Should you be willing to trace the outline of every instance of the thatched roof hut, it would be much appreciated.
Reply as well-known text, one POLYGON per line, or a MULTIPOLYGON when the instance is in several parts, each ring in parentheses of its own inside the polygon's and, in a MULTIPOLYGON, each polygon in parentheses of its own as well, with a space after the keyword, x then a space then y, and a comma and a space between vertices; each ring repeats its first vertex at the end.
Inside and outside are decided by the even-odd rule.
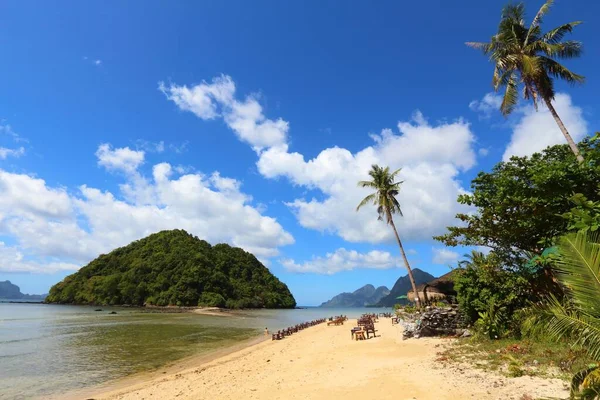
MULTIPOLYGON (((420 301, 424 302, 441 299, 446 299, 450 296, 456 296, 456 292, 454 289, 454 277, 458 270, 453 270, 448 273, 437 278, 429 282, 417 286, 417 290, 420 301)), ((411 289, 407 294, 408 299, 414 302, 415 298, 413 291, 411 289)))

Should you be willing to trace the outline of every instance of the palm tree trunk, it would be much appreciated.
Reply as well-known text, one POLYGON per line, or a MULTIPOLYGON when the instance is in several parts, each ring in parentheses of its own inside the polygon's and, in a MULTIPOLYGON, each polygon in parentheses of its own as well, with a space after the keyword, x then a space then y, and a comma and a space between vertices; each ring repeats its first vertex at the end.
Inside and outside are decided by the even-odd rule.
POLYGON ((578 162, 582 163, 584 160, 583 156, 580 153, 578 148, 576 144, 563 123, 553 106, 550 99, 544 97, 544 100, 547 106, 555 120, 561 131, 565 137, 571 149, 576 156, 578 162))
POLYGON ((388 211, 388 219, 391 226, 393 230, 403 258, 405 266, 408 272, 409 280, 410 280, 414 295, 417 308, 420 308, 420 301, 412 271, 407 258, 400 238, 390 213, 388 211))

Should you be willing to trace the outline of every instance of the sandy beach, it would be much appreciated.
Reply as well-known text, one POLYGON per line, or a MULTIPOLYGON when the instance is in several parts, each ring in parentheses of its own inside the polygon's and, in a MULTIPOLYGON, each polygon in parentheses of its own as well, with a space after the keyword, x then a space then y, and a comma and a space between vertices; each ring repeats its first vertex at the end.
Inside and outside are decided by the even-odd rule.
POLYGON ((417 339, 401 340, 401 328, 397 325, 392 326, 390 319, 381 319, 376 325, 378 337, 363 341, 350 340, 350 328, 356 324, 354 320, 347 321, 343 326, 327 326, 323 324, 302 331, 280 341, 265 341, 179 372, 167 374, 109 392, 95 394, 92 398, 109 400, 187 399, 362 399, 494 399, 522 399, 544 397, 558 397, 568 395, 564 381, 530 377, 510 378, 460 365, 449 367, 436 362, 437 354, 449 345, 449 339, 417 339))

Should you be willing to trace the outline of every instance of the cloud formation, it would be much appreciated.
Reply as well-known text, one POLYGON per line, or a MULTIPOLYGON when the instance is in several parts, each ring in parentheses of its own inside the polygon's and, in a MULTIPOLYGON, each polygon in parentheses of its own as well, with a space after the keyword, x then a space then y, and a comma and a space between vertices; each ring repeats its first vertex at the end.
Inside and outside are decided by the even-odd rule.
POLYGON ((289 259, 283 259, 279 261, 289 272, 326 274, 331 275, 343 271, 350 271, 358 268, 375 269, 388 269, 400 266, 400 258, 394 257, 388 252, 375 250, 365 253, 361 253, 354 250, 347 250, 343 248, 339 248, 334 252, 328 253, 323 257, 314 257, 310 260, 302 263, 297 263, 293 260, 289 259))
POLYGON ((473 167, 477 161, 473 147, 475 137, 468 123, 461 119, 450 122, 429 123, 418 110, 410 121, 399 121, 396 131, 385 129, 372 136, 374 144, 354 153, 338 146, 322 150, 315 158, 307 160, 301 153, 291 151, 288 139, 289 123, 281 119, 274 120, 266 118, 256 98, 251 96, 241 101, 236 99, 235 85, 231 77, 224 75, 213 79, 211 83, 203 82, 192 87, 160 84, 159 89, 182 110, 192 112, 203 120, 221 118, 241 140, 250 144, 258 153, 257 169, 265 178, 284 178, 295 185, 319 191, 319 197, 291 199, 286 203, 303 227, 335 234, 348 241, 379 243, 391 241, 393 237, 390 229, 377 220, 374 208, 355 213, 356 204, 369 192, 356 187, 357 181, 369 178, 367 173, 372 164, 388 165, 392 168, 403 168, 400 177, 404 182, 399 198, 405 215, 396 221, 400 231, 405 239, 427 239, 444 231, 445 226, 453 224, 455 213, 466 210, 456 202, 457 195, 465 192, 457 178, 459 173, 473 167))
POLYGON ((433 255, 432 262, 434 264, 455 266, 460 258, 462 258, 460 254, 447 248, 433 248, 432 251, 433 255))
POLYGON ((159 83, 159 90, 164 93, 167 98, 172 101, 182 110, 191 112, 203 120, 207 120, 222 117, 226 124, 233 130, 240 140, 249 144, 255 151, 259 152, 265 148, 285 144, 289 127, 287 122, 281 119, 274 120, 266 118, 256 97, 251 95, 240 101, 235 98, 235 84, 229 76, 222 75, 213 79, 211 83, 203 82, 191 87, 171 84, 167 87, 163 82, 159 83))
POLYGON ((474 100, 469 103, 469 108, 473 111, 479 113, 479 119, 489 119, 494 112, 499 112, 499 109, 502 102, 502 96, 492 92, 485 94, 481 100, 474 100))
MULTIPOLYGON (((530 104, 517 110, 521 117, 514 127, 510 142, 503 155, 503 160, 507 161, 512 156, 528 156, 555 144, 566 144, 566 140, 545 104, 541 101, 538 106, 538 111, 530 104)), ((553 104, 558 114, 575 142, 582 140, 588 133, 587 123, 583 116, 583 112, 581 108, 574 105, 569 94, 557 93, 553 104)))
POLYGON ((144 176, 137 169, 144 161, 144 152, 123 148, 114 148, 107 144, 100 146, 96 154, 100 165, 112 171, 122 171, 125 181, 117 194, 84 185, 72 194, 62 187, 52 187, 40 178, 0 170, 0 235, 8 235, 17 242, 13 245, 2 244, 0 255, 0 271, 50 272, 63 269, 75 269, 99 255, 155 232, 166 229, 184 229, 212 243, 225 242, 241 247, 263 258, 279 255, 279 247, 293 243, 294 239, 274 218, 263 215, 252 203, 252 198, 241 191, 241 182, 221 175, 217 172, 207 175, 196 173, 178 174, 177 169, 166 163, 154 164, 151 176, 144 176), (134 201, 144 197, 144 202, 134 201))

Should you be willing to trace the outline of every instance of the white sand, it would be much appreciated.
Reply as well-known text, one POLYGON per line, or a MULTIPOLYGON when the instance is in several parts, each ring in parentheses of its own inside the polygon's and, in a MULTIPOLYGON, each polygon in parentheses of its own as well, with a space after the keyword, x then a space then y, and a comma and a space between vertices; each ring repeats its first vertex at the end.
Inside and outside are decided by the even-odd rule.
POLYGON ((195 399, 303 399, 338 399, 342 400, 399 399, 439 400, 444 399, 520 399, 524 394, 533 397, 567 397, 566 385, 563 381, 528 377, 508 378, 467 367, 446 368, 435 361, 437 353, 448 345, 449 339, 419 339, 401 340, 401 327, 391 325, 390 319, 381 319, 376 325, 379 337, 359 342, 350 339, 350 329, 356 321, 349 321, 342 326, 328 326, 324 324, 304 330, 280 341, 266 341, 175 374, 168 374, 125 388, 91 397, 98 399, 195 399))

